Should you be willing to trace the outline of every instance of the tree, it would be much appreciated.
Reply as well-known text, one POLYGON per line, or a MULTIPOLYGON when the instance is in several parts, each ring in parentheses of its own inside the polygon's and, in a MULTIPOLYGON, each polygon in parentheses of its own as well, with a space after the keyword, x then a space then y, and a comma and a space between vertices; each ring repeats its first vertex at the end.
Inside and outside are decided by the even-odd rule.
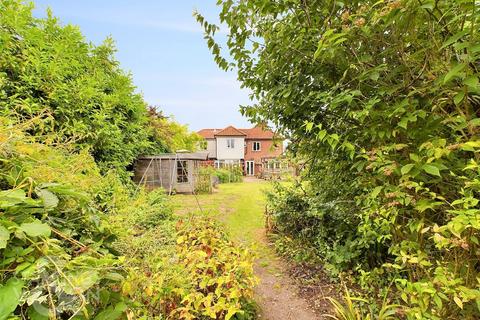
POLYGON ((51 138, 53 133, 60 143, 68 142, 78 149, 88 148, 96 160, 104 170, 111 168, 122 169, 132 162, 138 154, 148 146, 147 129, 148 122, 145 101, 136 91, 130 76, 122 71, 114 57, 115 50, 113 40, 108 37, 101 45, 97 46, 87 43, 78 28, 70 25, 63 26, 49 13, 47 18, 39 19, 32 16, 33 5, 24 5, 18 0, 1 0, 0 8, 0 113, 11 118, 15 118, 20 122, 33 118, 42 119, 36 127, 29 132, 33 135, 51 138))
POLYGON ((181 150, 196 151, 200 146, 204 139, 201 136, 194 132, 189 131, 188 126, 179 124, 173 119, 167 117, 155 107, 149 107, 149 123, 150 135, 149 135, 152 145, 147 152, 154 153, 175 152, 181 150))
POLYGON ((356 219, 353 224, 355 235, 347 235, 330 247, 333 264, 342 260, 341 268, 360 268, 369 273, 371 286, 394 280, 411 317, 428 318, 470 318, 479 314, 476 304, 480 303, 480 292, 476 283, 478 259, 473 252, 479 248, 479 158, 480 92, 478 68, 480 59, 478 3, 471 0, 317 1, 291 0, 276 2, 264 0, 246 1, 220 0, 220 20, 228 26, 227 42, 230 58, 224 57, 214 37, 217 27, 207 22, 199 13, 195 16, 205 29, 205 37, 218 65, 224 69, 235 68, 243 85, 251 90, 255 103, 241 108, 242 112, 254 121, 272 121, 285 136, 290 136, 294 151, 310 160, 310 180, 314 194, 325 204, 341 204, 339 210, 327 214, 338 215, 346 210, 356 219), (390 277, 376 276, 378 268, 390 277))

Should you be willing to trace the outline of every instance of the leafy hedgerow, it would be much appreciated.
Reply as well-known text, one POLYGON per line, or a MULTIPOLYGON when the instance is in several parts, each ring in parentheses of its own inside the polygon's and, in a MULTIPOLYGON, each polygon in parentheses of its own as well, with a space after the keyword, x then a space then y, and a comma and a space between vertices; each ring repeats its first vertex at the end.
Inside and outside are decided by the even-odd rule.
POLYGON ((404 311, 396 316, 412 319, 475 319, 480 317, 479 263, 480 237, 479 168, 480 136, 479 12, 478 0, 408 0, 250 1, 220 0, 220 21, 228 26, 227 45, 232 58, 226 60, 214 38, 216 28, 197 13, 197 18, 206 31, 206 38, 218 65, 223 69, 235 68, 243 85, 251 90, 256 103, 241 108, 244 114, 255 121, 274 123, 282 135, 291 138, 290 150, 308 165, 303 180, 309 182, 304 199, 281 195, 283 204, 273 203, 278 210, 278 229, 303 237, 324 255, 335 271, 351 272, 363 288, 371 292, 384 291, 393 282, 404 311))
POLYGON ((59 317, 82 319, 105 316, 110 313, 123 313, 127 307, 122 296, 117 290, 124 278, 125 272, 118 256, 109 249, 115 236, 107 225, 104 212, 98 209, 103 204, 95 202, 95 194, 106 185, 107 179, 102 178, 92 158, 86 154, 72 155, 65 151, 34 142, 5 119, 1 119, 0 138, 0 270, 2 306, 0 314, 1 319, 21 316, 36 319, 45 319, 59 317))

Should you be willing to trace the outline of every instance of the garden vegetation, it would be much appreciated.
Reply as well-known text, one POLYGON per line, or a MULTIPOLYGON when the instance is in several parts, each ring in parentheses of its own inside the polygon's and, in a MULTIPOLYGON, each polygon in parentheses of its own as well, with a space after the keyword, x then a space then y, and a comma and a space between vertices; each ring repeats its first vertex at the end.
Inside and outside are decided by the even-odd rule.
POLYGON ((214 37, 218 27, 207 22, 200 14, 195 15, 205 30, 205 37, 217 63, 222 69, 236 69, 243 85, 251 90, 254 103, 242 107, 242 112, 256 122, 268 121, 292 141, 290 149, 300 159, 308 164, 301 183, 292 187, 280 187, 271 197, 270 210, 277 232, 300 244, 324 264, 332 277, 350 278, 360 288, 371 305, 387 295, 392 303, 401 304, 393 317, 412 319, 476 319, 480 317, 479 261, 480 239, 480 135, 480 87, 479 83, 480 53, 480 5, 476 0, 339 0, 317 1, 219 0, 221 22, 228 26, 227 45, 230 58, 225 57, 214 37))
POLYGON ((62 24, 50 13, 43 19, 32 17, 32 5, 16 0, 0 0, 0 319, 172 319, 248 319, 255 316, 251 301, 253 283, 252 256, 248 249, 231 243, 218 225, 209 218, 190 215, 180 218, 174 215, 169 201, 162 191, 146 192, 131 185, 127 169, 139 154, 194 148, 199 137, 155 110, 148 108, 141 96, 136 93, 130 76, 121 70, 114 56, 115 49, 111 38, 97 46, 87 43, 77 27, 62 24))

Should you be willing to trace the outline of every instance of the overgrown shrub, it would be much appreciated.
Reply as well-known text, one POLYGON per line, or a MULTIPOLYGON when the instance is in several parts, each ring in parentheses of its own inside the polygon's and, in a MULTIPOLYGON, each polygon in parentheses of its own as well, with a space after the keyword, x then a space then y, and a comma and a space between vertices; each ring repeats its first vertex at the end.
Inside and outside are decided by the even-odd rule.
POLYGON ((85 153, 73 155, 64 150, 37 143, 4 119, 0 119, 0 190, 0 282, 4 285, 0 287, 1 305, 0 318, 9 318, 12 314, 26 316, 35 319, 46 319, 50 317, 75 317, 79 319, 91 318, 101 313, 105 316, 124 312, 127 307, 122 296, 116 289, 122 282, 125 274, 121 261, 110 249, 115 237, 105 220, 105 213, 98 209, 100 204, 95 202, 96 192, 104 185, 98 169, 92 158, 85 153))
POLYGON ((103 44, 97 46, 87 43, 78 28, 70 25, 62 26, 51 13, 45 19, 33 18, 32 13, 33 4, 27 5, 18 0, 2 0, 0 4, 0 114, 16 119, 21 122, 37 116, 42 116, 45 120, 40 125, 29 128, 29 133, 35 136, 47 136, 54 132, 60 143, 70 141, 80 149, 88 149, 102 168, 116 168, 120 170, 131 163, 135 158, 147 145, 147 115, 145 102, 139 94, 135 94, 131 76, 122 71, 114 57, 115 49, 112 39, 106 39, 103 44))
MULTIPOLYGON (((227 41, 232 59, 226 60, 213 37, 217 28, 197 15, 198 20, 205 28, 207 41, 220 68, 237 68, 239 80, 252 91, 256 104, 242 107, 243 113, 255 121, 270 121, 277 125, 280 132, 292 141, 290 149, 309 164, 304 178, 312 188, 299 203, 306 207, 306 212, 291 213, 283 222, 288 230, 298 228, 311 235, 310 242, 330 250, 332 257, 341 257, 336 266, 354 275, 357 282, 372 292, 385 289, 385 282, 394 282, 407 319, 475 319, 480 317, 479 263, 480 211, 479 199, 480 105, 479 64, 480 60, 479 2, 469 0, 315 1, 225 1, 219 1, 221 22, 227 24, 230 30, 227 41), (311 231, 310 223, 318 223, 317 208, 321 209, 320 223, 314 229, 329 228, 324 211, 331 204, 342 204, 343 210, 330 210, 327 216, 336 221, 340 233, 352 227, 351 241, 335 246, 319 232, 311 231)), ((287 211, 281 204, 275 204, 280 210, 287 211)))
POLYGON ((104 173, 114 168, 127 182, 128 176, 125 168, 133 163, 137 156, 144 153, 152 154, 186 149, 193 150, 201 139, 196 133, 189 132, 187 127, 163 116, 161 112, 153 108, 149 108, 134 86, 130 74, 123 71, 115 57, 116 48, 112 39, 108 38, 101 44, 96 46, 86 41, 78 27, 70 25, 63 25, 49 12, 46 18, 36 18, 32 15, 33 3, 26 3, 20 0, 1 0, 0 5, 0 115, 14 119, 18 122, 24 122, 39 116, 44 120, 29 128, 28 133, 36 137, 55 141, 60 144, 67 143, 79 150, 88 150, 104 173))
POLYGON ((199 217, 193 217, 186 221, 179 221, 174 225, 170 224, 167 231, 163 225, 139 236, 144 240, 124 241, 130 245, 125 248, 128 252, 134 252, 138 260, 131 265, 132 271, 123 287, 123 292, 139 303, 145 305, 145 309, 138 309, 138 316, 147 314, 154 315, 159 313, 175 319, 253 319, 256 311, 252 301, 253 287, 256 282, 253 272, 253 253, 248 249, 233 244, 221 230, 220 226, 211 219, 199 217), (158 235, 168 233, 176 229, 176 241, 159 246, 158 235))
POLYGON ((243 179, 243 173, 242 169, 238 166, 234 166, 232 167, 224 168, 220 168, 216 169, 213 171, 213 175, 217 177, 219 179, 220 183, 230 183, 241 182, 243 179))
MULTIPOLYGON (((357 216, 351 214, 342 203, 326 202, 310 185, 297 182, 292 185, 285 185, 275 182, 273 190, 267 193, 267 213, 271 216, 267 217, 271 223, 270 227, 275 232, 291 238, 298 239, 301 243, 300 247, 307 246, 312 254, 322 258, 331 274, 337 275, 341 271, 357 266, 359 260, 367 267, 372 252, 357 245, 355 239, 357 235, 356 230, 359 220, 357 216)), ((298 242, 294 247, 299 247, 298 242)))

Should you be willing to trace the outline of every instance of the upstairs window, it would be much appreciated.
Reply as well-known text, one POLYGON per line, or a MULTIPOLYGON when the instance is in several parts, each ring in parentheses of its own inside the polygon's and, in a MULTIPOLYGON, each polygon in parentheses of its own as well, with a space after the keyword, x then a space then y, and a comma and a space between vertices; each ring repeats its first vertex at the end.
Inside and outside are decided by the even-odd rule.
POLYGON ((233 138, 231 139, 227 139, 227 148, 233 149, 234 148, 235 148, 234 144, 235 140, 233 138))
POLYGON ((181 161, 177 161, 177 183, 187 183, 188 181, 188 172, 187 161, 183 160, 179 160, 181 161))
POLYGON ((253 151, 260 151, 261 149, 261 145, 259 141, 254 141, 253 144, 253 151))

